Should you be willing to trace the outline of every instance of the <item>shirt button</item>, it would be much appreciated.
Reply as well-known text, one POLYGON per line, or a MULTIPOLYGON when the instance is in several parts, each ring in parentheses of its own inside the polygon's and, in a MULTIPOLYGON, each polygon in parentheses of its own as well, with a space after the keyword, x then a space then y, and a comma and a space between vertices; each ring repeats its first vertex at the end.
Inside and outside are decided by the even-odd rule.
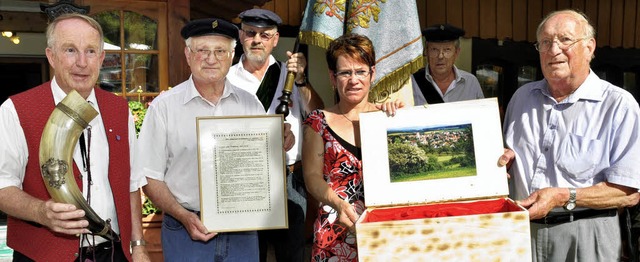
POLYGON ((550 149, 546 148, 544 150, 545 152, 549 150, 550 149))

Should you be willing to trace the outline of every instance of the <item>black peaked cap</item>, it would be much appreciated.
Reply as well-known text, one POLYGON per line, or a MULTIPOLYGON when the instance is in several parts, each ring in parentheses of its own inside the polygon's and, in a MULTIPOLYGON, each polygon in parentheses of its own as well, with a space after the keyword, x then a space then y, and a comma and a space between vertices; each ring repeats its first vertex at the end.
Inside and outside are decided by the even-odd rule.
POLYGON ((464 36, 465 32, 463 29, 453 26, 449 24, 438 24, 430 26, 423 31, 423 35, 427 42, 447 42, 454 41, 458 39, 463 36, 464 36))
POLYGON ((232 39, 238 39, 239 36, 238 27, 231 23, 223 19, 215 18, 207 18, 203 19, 199 19, 188 22, 182 29, 181 32, 182 37, 185 39, 192 37, 207 35, 220 35, 225 36, 232 39))
POLYGON ((241 12, 238 17, 242 20, 242 23, 253 26, 258 27, 276 27, 282 23, 282 19, 278 15, 271 11, 263 9, 255 9, 251 9, 241 12))

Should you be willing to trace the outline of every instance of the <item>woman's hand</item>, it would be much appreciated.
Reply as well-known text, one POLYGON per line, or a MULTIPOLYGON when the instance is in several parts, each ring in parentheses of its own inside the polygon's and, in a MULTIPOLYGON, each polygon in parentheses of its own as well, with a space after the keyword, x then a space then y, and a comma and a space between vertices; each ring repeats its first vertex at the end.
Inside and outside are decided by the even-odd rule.
POLYGON ((384 102, 384 103, 376 105, 376 108, 383 111, 388 115, 386 116, 395 116, 397 109, 402 108, 405 106, 404 102, 398 99, 398 100, 384 102))
POLYGON ((338 223, 344 226, 351 232, 355 232, 355 226, 357 219, 358 221, 359 216, 356 212, 353 206, 345 200, 342 200, 335 209, 337 213, 338 217, 338 223))

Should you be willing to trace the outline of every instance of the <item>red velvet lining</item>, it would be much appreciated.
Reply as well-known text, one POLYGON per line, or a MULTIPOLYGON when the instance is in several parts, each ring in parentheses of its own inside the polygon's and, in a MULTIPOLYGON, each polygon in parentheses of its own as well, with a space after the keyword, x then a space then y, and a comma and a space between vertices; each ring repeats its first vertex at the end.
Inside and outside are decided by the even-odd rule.
POLYGON ((362 222, 380 222, 396 220, 405 220, 425 218, 444 217, 450 216, 473 215, 519 211, 523 210, 508 199, 504 199, 483 200, 479 201, 467 202, 449 203, 431 204, 416 206, 409 206, 385 208, 378 208, 369 211, 368 215, 364 218, 362 222))

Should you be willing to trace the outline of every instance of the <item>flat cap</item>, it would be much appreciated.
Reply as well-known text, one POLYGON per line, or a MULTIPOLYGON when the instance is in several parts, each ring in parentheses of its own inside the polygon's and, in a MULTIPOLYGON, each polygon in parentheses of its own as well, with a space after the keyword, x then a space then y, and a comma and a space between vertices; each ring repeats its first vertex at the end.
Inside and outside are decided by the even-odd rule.
POLYGON ((184 39, 191 37, 201 36, 206 35, 220 35, 225 36, 232 39, 238 39, 239 35, 238 28, 233 24, 223 19, 215 18, 207 18, 203 19, 199 19, 188 22, 181 30, 181 34, 184 39))
POLYGON ((431 42, 448 42, 457 40, 465 34, 464 30, 456 27, 449 24, 438 24, 430 26, 423 31, 423 35, 426 41, 431 42))
POLYGON ((282 23, 282 19, 278 15, 271 11, 263 9, 249 9, 239 14, 239 18, 241 19, 242 23, 253 26, 258 27, 276 27, 282 23))

